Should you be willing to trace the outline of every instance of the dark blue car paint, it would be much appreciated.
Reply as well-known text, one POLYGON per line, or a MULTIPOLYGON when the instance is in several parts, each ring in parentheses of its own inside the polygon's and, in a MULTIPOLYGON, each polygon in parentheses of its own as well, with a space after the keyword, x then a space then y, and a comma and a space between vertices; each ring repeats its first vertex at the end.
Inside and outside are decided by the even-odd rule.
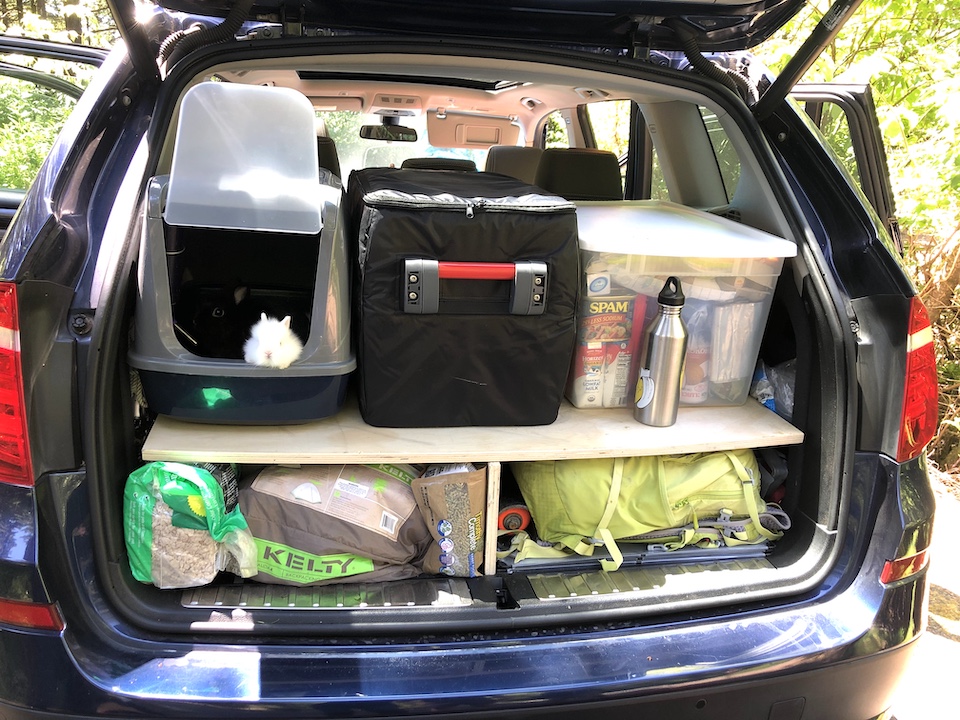
POLYGON ((915 290, 903 270, 899 255, 877 217, 864 203, 862 196, 851 187, 847 174, 828 150, 806 131, 807 122, 800 115, 781 113, 766 123, 775 153, 782 159, 781 166, 814 232, 817 244, 823 254, 823 265, 830 268, 846 309, 846 319, 856 340, 856 360, 872 369, 870 373, 857 373, 859 387, 858 450, 873 450, 895 456, 899 433, 899 405, 902 401, 900 387, 888 379, 905 377, 904 352, 890 352, 891 346, 899 350, 905 346, 907 305, 915 290))
POLYGON ((47 602, 48 598, 37 568, 37 542, 36 511, 33 489, 17 486, 0 484, 0 584, 3 599, 21 602, 47 602))
MULTIPOLYGON (((803 7, 803 0, 755 0, 734 4, 703 2, 684 4, 681 12, 675 2, 652 0, 639 5, 635 0, 488 0, 479 1, 463 0, 453 5, 443 0, 420 0, 413 2, 374 0, 303 0, 293 9, 282 0, 252 0, 251 15, 277 23, 291 20, 315 28, 335 27, 354 33, 425 35, 449 39, 494 37, 527 43, 549 43, 614 50, 679 49, 677 38, 661 21, 665 17, 683 17, 704 51, 731 51, 752 47, 768 38, 803 7)), ((226 0, 161 0, 164 8, 204 16, 225 17, 234 4, 226 0)), ((110 4, 131 16, 119 0, 110 4)), ((137 26, 131 21, 128 26, 132 30, 137 26)))

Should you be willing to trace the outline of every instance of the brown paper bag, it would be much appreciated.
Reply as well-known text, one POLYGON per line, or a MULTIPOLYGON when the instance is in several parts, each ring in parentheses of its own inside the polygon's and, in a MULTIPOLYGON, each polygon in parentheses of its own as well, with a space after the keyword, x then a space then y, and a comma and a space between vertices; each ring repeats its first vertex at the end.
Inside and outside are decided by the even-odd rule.
POLYGON ((427 550, 423 564, 424 572, 460 577, 480 577, 483 559, 486 494, 486 469, 469 472, 461 472, 414 479, 412 485, 418 506, 434 541, 427 550))

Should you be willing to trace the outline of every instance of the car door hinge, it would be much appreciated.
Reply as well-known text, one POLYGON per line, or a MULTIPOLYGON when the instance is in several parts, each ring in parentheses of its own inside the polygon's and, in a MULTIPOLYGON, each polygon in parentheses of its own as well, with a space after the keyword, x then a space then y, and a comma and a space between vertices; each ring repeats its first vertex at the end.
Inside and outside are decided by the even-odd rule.
POLYGON ((646 17, 637 20, 632 31, 630 33, 630 54, 631 58, 645 62, 649 61, 651 52, 651 34, 652 18, 646 17))
POLYGON ((902 257, 904 251, 903 242, 900 228, 898 220, 896 217, 889 217, 886 223, 887 227, 895 246, 902 257))
POLYGON ((281 23, 283 30, 283 36, 287 38, 296 37, 302 37, 304 34, 304 9, 301 0, 288 0, 282 5, 281 12, 281 23))

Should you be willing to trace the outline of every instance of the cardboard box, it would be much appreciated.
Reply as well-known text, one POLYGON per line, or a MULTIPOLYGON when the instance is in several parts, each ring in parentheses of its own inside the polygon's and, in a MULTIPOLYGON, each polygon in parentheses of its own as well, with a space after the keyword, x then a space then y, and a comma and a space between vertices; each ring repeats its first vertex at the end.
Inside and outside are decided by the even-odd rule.
POLYGON ((565 395, 575 407, 623 407, 629 404, 636 380, 636 365, 643 329, 643 321, 647 300, 645 296, 632 294, 589 297, 582 300, 578 316, 578 339, 565 395))

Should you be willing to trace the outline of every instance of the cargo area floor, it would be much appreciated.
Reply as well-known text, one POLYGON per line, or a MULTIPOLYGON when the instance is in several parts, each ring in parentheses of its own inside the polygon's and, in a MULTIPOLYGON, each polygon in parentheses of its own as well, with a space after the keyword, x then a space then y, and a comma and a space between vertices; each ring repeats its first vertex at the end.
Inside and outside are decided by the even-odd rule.
MULTIPOLYGON (((643 593, 660 590, 673 579, 688 581, 692 575, 743 570, 773 569, 773 565, 764 555, 765 549, 761 547, 726 548, 720 551, 695 549, 664 553, 625 553, 626 564, 619 571, 607 572, 596 567, 597 559, 590 560, 588 570, 584 562, 574 559, 564 567, 564 561, 526 561, 522 569, 509 569, 498 576, 514 588, 524 586, 528 591, 517 594, 532 600, 544 601, 616 594, 643 593)), ((317 610, 445 607, 450 608, 493 605, 480 597, 489 593, 476 591, 481 580, 430 577, 426 578, 375 583, 347 583, 302 587, 243 582, 188 589, 181 594, 181 605, 185 608, 220 610, 269 609, 280 610, 317 610)))

